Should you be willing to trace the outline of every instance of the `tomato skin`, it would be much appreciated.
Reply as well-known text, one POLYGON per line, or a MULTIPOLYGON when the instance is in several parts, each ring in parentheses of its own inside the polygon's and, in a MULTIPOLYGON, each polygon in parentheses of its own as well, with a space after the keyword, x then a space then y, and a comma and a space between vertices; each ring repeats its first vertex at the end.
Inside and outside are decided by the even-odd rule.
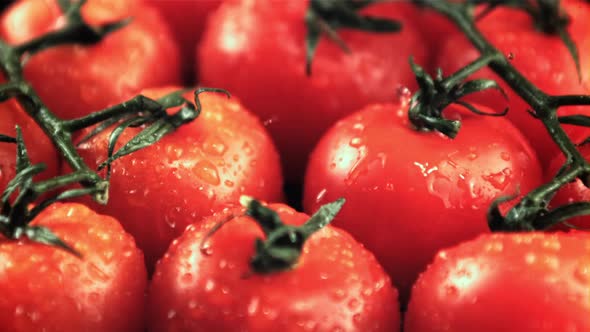
MULTIPOLYGON (((82 16, 91 24, 103 24, 123 19, 132 16, 133 20, 129 25, 104 38, 100 43, 90 46, 68 45, 51 48, 32 56, 25 66, 24 73, 26 78, 49 108, 58 116, 69 119, 85 115, 120 101, 128 95, 133 94, 144 88, 159 85, 180 83, 180 68, 179 51, 167 26, 157 11, 136 1, 100 0, 89 0, 82 8, 82 16)), ((14 4, 0 18, 0 36, 11 44, 23 43, 50 31, 57 29, 64 21, 56 0, 25 0, 14 4)))
MULTIPOLYGON (((112 165, 108 206, 99 206, 88 199, 83 200, 102 213, 114 216, 121 221, 123 227, 135 237, 139 247, 144 251, 148 268, 151 272, 156 262, 164 253, 172 240, 181 234, 185 227, 212 213, 219 207, 227 203, 237 202, 241 194, 254 195, 266 200, 280 201, 282 197, 282 182, 279 158, 270 138, 259 120, 242 106, 236 98, 228 99, 223 94, 203 93, 199 96, 202 106, 202 112, 198 118, 189 124, 184 125, 155 144, 116 161, 112 165)), ((106 159, 108 142, 111 128, 79 147, 79 152, 87 163, 97 166, 106 159)), ((181 88, 168 87, 146 90, 142 93, 148 97, 158 98, 181 88)), ((138 133, 141 128, 130 128, 125 130, 119 141, 119 146, 138 133)), ((186 93, 187 100, 193 100, 193 93, 186 93)))
POLYGON ((438 253, 434 261, 420 277, 412 290, 412 297, 405 318, 405 332, 459 331, 506 331, 537 332, 590 331, 590 238, 587 233, 555 233, 499 234, 483 235, 476 239, 438 253))
MULTIPOLYGON (((550 208, 556 208, 563 205, 570 204, 574 202, 590 202, 590 189, 587 188, 580 179, 576 179, 575 181, 567 184, 560 188, 551 201, 549 205, 550 208)), ((565 157, 560 152, 552 161, 549 166, 549 169, 546 173, 545 177, 546 182, 550 181, 557 173, 561 166, 563 166, 565 162, 565 157)), ((586 230, 590 230, 590 216, 585 216, 570 218, 566 222, 574 227, 586 230)), ((586 160, 590 160, 590 146, 584 145, 579 147, 579 151, 586 160)), ((553 229, 568 230, 572 228, 563 224, 557 224, 553 229)))
MULTIPOLYGON (((590 5, 579 2, 570 1, 562 3, 563 7, 571 17, 571 24, 568 29, 578 48, 582 74, 582 83, 579 82, 574 61, 559 37, 546 35, 534 29, 533 23, 527 14, 517 10, 505 8, 497 9, 479 21, 478 26, 484 35, 492 44, 506 55, 513 66, 536 86, 550 95, 568 94, 590 94, 590 36, 587 32, 590 28, 590 5)), ((508 117, 525 135, 531 142, 545 168, 551 159, 559 150, 540 121, 534 119, 527 111, 530 107, 494 73, 487 67, 473 74, 470 78, 490 78, 495 80, 504 88, 508 95, 508 103, 496 92, 490 91, 474 94, 466 99, 498 109, 509 107, 508 117)), ((479 54, 461 34, 451 36, 438 54, 437 66, 442 68, 445 74, 449 75, 477 58, 479 54)), ((562 116, 576 114, 590 115, 590 106, 569 106, 558 109, 558 115, 562 116)), ((564 125, 566 131, 574 140, 585 130, 579 127, 564 125)))
MULTIPOLYGON (((169 25, 180 47, 183 60, 183 73, 188 77, 193 78, 195 68, 193 70, 196 47, 201 38, 209 15, 222 4, 222 0, 147 0, 146 2, 159 10, 163 17, 169 25)), ((188 83, 192 83, 191 79, 188 83)))
MULTIPOLYGON (((304 192, 304 211, 315 211, 319 206, 338 197, 343 197, 348 201, 332 224, 349 232, 375 254, 400 291, 402 306, 407 300, 409 291, 415 279, 440 248, 452 245, 489 231, 486 220, 487 208, 495 198, 520 192, 525 194, 541 183, 542 176, 540 166, 534 153, 520 132, 505 119, 477 116, 453 105, 444 111, 448 118, 461 118, 462 127, 454 141, 434 132, 419 132, 412 128, 407 117, 408 97, 402 97, 398 103, 371 105, 341 120, 326 133, 312 154, 306 176, 304 192)), ((487 113, 492 110, 482 107, 487 113)))
POLYGON ((82 260, 63 250, 25 240, 13 241, 0 238, 0 288, 2 292, 0 299, 0 324, 4 331, 19 332, 42 331, 52 332, 105 331, 121 332, 132 331, 142 332, 144 328, 144 308, 147 277, 142 255, 135 245, 134 241, 113 218, 97 214, 83 205, 72 203, 51 205, 34 220, 32 224, 46 226, 83 255, 82 260))
MULTIPOLYGON (((59 173, 59 166, 57 154, 50 140, 38 126, 14 100, 0 103, 0 134, 6 135, 12 137, 16 137, 16 125, 20 126, 25 144, 30 158, 33 164, 43 163, 47 166, 46 170, 34 179, 40 180, 52 177, 59 173)), ((0 192, 4 191, 10 181, 14 178, 16 170, 16 145, 12 143, 0 143, 0 192)))
MULTIPOLYGON (((263 275, 251 272, 249 262, 254 253, 255 238, 264 238, 260 227, 251 219, 241 216, 227 223, 207 240, 205 250, 202 246, 205 235, 228 213, 219 213, 201 223, 189 226, 184 234, 175 241, 158 265, 150 286, 148 309, 150 331, 248 331, 252 332, 275 331, 399 331, 400 321, 396 290, 392 287, 389 279, 374 257, 347 233, 339 229, 328 226, 311 236, 305 244, 299 263, 291 270, 263 275)), ((276 210, 285 224, 300 225, 310 217, 282 204, 270 204, 270 208, 276 210)), ((237 215, 243 215, 244 209, 232 211, 237 215)))
POLYGON ((198 63, 201 68, 201 83, 207 86, 222 86, 241 98, 246 105, 265 121, 281 153, 287 183, 301 183, 307 157, 325 130, 338 119, 371 102, 389 101, 399 86, 416 87, 416 81, 408 64, 409 55, 413 55, 416 62, 424 65, 428 63, 428 49, 413 21, 415 9, 407 4, 381 4, 369 6, 366 14, 399 19, 404 23, 404 30, 399 33, 372 34, 353 30, 342 30, 338 33, 353 52, 348 55, 331 41, 324 37, 320 41, 313 61, 311 78, 305 75, 305 40, 306 30, 304 18, 309 1, 240 1, 226 1, 210 18, 198 54, 198 63))

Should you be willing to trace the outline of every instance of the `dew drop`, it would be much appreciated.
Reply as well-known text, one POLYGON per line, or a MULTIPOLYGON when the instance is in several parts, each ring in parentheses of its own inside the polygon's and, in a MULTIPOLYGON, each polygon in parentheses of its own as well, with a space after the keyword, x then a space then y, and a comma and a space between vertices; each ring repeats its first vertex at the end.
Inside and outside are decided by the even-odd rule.
POLYGON ((349 145, 352 147, 356 148, 360 147, 363 143, 362 139, 359 137, 354 137, 350 140, 349 145))
POLYGON ((326 194, 327 190, 325 187, 324 189, 323 189, 317 194, 316 199, 316 203, 320 203, 322 201, 326 194))
POLYGON ((210 256, 213 254, 213 250, 209 242, 208 241, 204 243, 203 244, 200 248, 200 252, 204 255, 206 256, 210 256))
POLYGON ((212 137, 208 139, 203 143, 203 151, 209 154, 219 156, 223 155, 226 150, 226 146, 225 145, 219 138, 215 137, 212 137))
POLYGON ((175 310, 172 309, 168 311, 167 316, 168 319, 173 319, 176 315, 177 314, 175 310))
POLYGON ((215 165, 210 162, 206 160, 200 160, 194 167, 193 171, 195 175, 204 181, 212 185, 219 185, 220 181, 217 169, 215 165))
POLYGON ((502 151, 500 155, 502 160, 506 161, 510 161, 511 159, 511 157, 509 153, 504 151, 503 153, 502 151))
POLYGON ((509 52, 507 55, 508 60, 513 60, 514 58, 515 57, 513 52, 509 52))
POLYGON ((586 263, 586 264, 582 263, 575 269, 574 274, 575 278, 581 283, 585 286, 589 286, 587 285, 590 284, 590 264, 586 263))
POLYGON ((357 299, 352 298, 348 303, 348 307, 349 309, 354 311, 359 308, 360 304, 360 301, 357 299))

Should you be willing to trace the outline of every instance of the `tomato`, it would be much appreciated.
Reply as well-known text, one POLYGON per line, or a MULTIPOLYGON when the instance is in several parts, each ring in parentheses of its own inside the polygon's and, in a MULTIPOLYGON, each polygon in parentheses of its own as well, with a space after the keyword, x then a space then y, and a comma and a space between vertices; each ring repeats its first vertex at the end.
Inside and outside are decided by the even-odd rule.
POLYGON ((314 57, 311 77, 306 76, 305 15, 310 1, 241 1, 227 1, 210 18, 198 54, 198 64, 201 69, 201 80, 204 85, 224 87, 243 100, 244 104, 264 120, 281 153, 287 183, 301 183, 307 157, 325 130, 338 119, 369 103, 390 100, 398 86, 416 87, 416 81, 408 63, 409 56, 414 55, 416 63, 428 64, 428 50, 413 20, 415 9, 408 4, 378 4, 367 7, 363 14, 398 19, 404 23, 402 32, 376 34, 346 29, 338 30, 339 35, 352 51, 349 55, 326 37, 321 38, 314 57))
MULTIPOLYGON (((59 170, 58 156, 50 140, 38 126, 24 111, 15 101, 0 102, 0 134, 15 138, 16 136, 16 125, 20 126, 29 156, 33 164, 42 163, 46 164, 46 170, 37 177, 37 180, 49 178, 58 174, 59 170)), ((11 143, 6 143, 0 142, 0 193, 5 189, 9 181, 14 178, 16 169, 16 145, 11 143)))
MULTIPOLYGON (((50 48, 32 56, 26 63, 24 71, 25 77, 33 86, 41 98, 54 113, 63 118, 73 118, 85 115, 120 101, 125 97, 147 87, 165 84, 176 84, 180 82, 179 52, 167 26, 155 10, 144 5, 139 5, 136 1, 100 0, 89 0, 82 8, 82 14, 86 21, 93 25, 110 23, 130 17, 134 17, 130 24, 106 37, 99 43, 91 46, 69 45, 50 48)), ((0 36, 11 44, 23 43, 64 25, 65 21, 56 0, 23 0, 10 7, 0 18, 0 36)))
MULTIPOLYGON (((164 253, 172 240, 181 234, 185 227, 212 213, 218 207, 231 202, 237 202, 239 196, 246 193, 272 201, 280 201, 282 197, 282 181, 279 157, 271 140, 259 120, 242 106, 236 99, 213 93, 204 93, 199 96, 202 106, 202 113, 196 120, 179 128, 173 133, 166 136, 156 144, 115 161, 112 165, 112 175, 110 179, 109 202, 106 206, 92 205, 98 211, 116 217, 127 231, 131 233, 145 254, 148 270, 152 270, 155 263, 164 253)), ((87 163, 97 166, 106 159, 108 142, 111 128, 79 146, 79 152, 87 163)), ((144 95, 154 98, 161 97, 179 88, 159 88, 144 91, 144 95)), ((126 129, 119 139, 119 147, 142 129, 137 127, 126 129)), ((195 99, 190 92, 185 95, 188 101, 195 99)))
POLYGON ((194 62, 196 47, 202 36, 208 16, 221 5, 222 0, 147 0, 146 2, 158 9, 171 28, 176 39, 181 49, 184 67, 183 72, 185 77, 189 78, 189 83, 192 83, 192 79, 194 75, 194 62))
POLYGON ((23 239, 17 241, 7 240, 0 236, 0 288, 2 292, 0 299, 0 324, 3 330, 14 332, 45 331, 49 332, 108 331, 143 331, 145 292, 147 285, 147 277, 142 255, 135 245, 134 241, 113 218, 100 215, 80 204, 69 203, 52 205, 33 220, 32 225, 46 227, 83 255, 81 259, 63 250, 23 239))
MULTIPOLYGON (((228 212, 221 212, 201 222, 188 227, 185 233, 175 241, 158 265, 150 286, 148 305, 150 331, 248 331, 252 332, 273 331, 399 331, 400 319, 396 290, 391 286, 389 278, 377 262, 373 255, 347 233, 329 225, 310 236, 305 243, 298 264, 288 270, 266 274, 253 272, 249 263, 254 255, 256 238, 264 238, 260 226, 249 217, 243 215, 244 210, 228 210, 235 215, 233 220, 227 221, 228 212), (211 236, 211 230, 224 220, 226 224, 211 236)), ((270 208, 276 212, 286 225, 301 225, 310 217, 282 204, 270 204, 270 208)))
MULTIPOLYGON (((402 94, 398 103, 376 104, 367 107, 341 120, 326 133, 312 154, 307 171, 304 192, 304 211, 314 211, 320 205, 337 197, 344 197, 348 202, 334 221, 334 225, 344 228, 374 253, 398 287, 403 305, 415 279, 440 248, 455 244, 488 231, 486 220, 487 208, 496 198, 517 193, 525 194, 541 183, 542 175, 537 158, 522 134, 506 119, 477 116, 453 104, 443 111, 448 118, 461 118, 462 127, 457 137, 452 140, 438 133, 416 131, 409 122, 407 115, 409 98, 402 94)), ((481 111, 492 112, 484 107, 479 107, 481 111)))
POLYGON ((482 235, 476 239, 439 252, 435 260, 419 278, 412 291, 412 297, 405 318, 405 332, 446 331, 516 331, 529 332, 586 331, 590 330, 590 237, 583 233, 567 233, 548 234, 544 233, 506 234, 482 235))
MULTIPOLYGON (((497 48, 505 54, 518 71, 539 88, 550 94, 590 94, 590 35, 586 32, 590 31, 590 6, 581 2, 568 1, 561 4, 571 17, 571 23, 568 30, 578 47, 582 76, 582 83, 578 79, 575 63, 563 42, 558 36, 548 35, 536 30, 529 15, 519 10, 504 8, 497 9, 478 22, 478 26, 486 38, 497 48)), ((492 78, 498 81, 508 94, 509 99, 508 103, 495 92, 484 92, 473 95, 470 100, 490 106, 495 109, 502 109, 509 105, 508 117, 525 134, 537 152, 542 163, 546 167, 551 159, 559 150, 541 123, 533 118, 527 111, 530 107, 497 76, 489 69, 485 67, 470 78, 492 78)), ((478 53, 460 33, 450 37, 438 54, 437 66, 441 67, 446 75, 451 74, 478 57, 478 53)), ((558 115, 584 114, 590 115, 590 108, 586 106, 568 106, 559 109, 558 115)), ((575 139, 582 128, 566 125, 566 131, 575 139)))
MULTIPOLYGON (((576 179, 574 182, 564 185, 554 196, 550 203, 550 208, 556 208, 560 206, 570 204, 576 202, 586 202, 590 201, 590 189, 587 188, 580 179, 576 179)), ((546 172, 546 181, 550 181, 557 173, 560 168, 565 164, 565 157, 560 153, 554 158, 550 164, 548 172, 546 172)), ((581 216, 568 219, 566 222, 570 225, 580 229, 590 230, 590 216, 581 216)), ((579 148, 580 153, 586 160, 590 160, 590 146, 584 145, 579 148)), ((571 229, 570 226, 563 224, 558 224, 554 228, 564 230, 571 229)))

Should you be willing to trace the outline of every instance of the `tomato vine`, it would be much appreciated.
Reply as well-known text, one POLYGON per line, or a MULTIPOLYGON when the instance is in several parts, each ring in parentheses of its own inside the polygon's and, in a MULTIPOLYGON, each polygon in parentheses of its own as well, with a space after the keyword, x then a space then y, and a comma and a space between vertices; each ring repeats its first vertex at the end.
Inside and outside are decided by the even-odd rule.
MULTIPOLYGON (((590 95, 551 95, 542 91, 527 79, 510 63, 509 59, 486 39, 476 26, 476 19, 473 14, 475 5, 485 3, 493 7, 505 5, 514 5, 514 1, 480 1, 454 2, 434 0, 416 0, 417 5, 434 10, 450 19, 462 32, 480 53, 480 57, 455 75, 461 77, 466 77, 485 66, 489 67, 532 107, 531 115, 542 123, 566 158, 566 162, 553 179, 529 193, 505 215, 501 214, 498 208, 500 203, 510 199, 506 197, 498 199, 489 209, 488 222, 491 230, 506 231, 543 230, 572 217, 590 213, 590 203, 578 202, 548 210, 548 203, 559 188, 579 177, 585 184, 590 184, 590 166, 580 153, 574 143, 570 140, 561 126, 564 123, 585 126, 590 126, 590 118, 583 115, 560 117, 556 113, 559 107, 574 105, 590 105, 590 95)), ((557 22, 554 29, 541 29, 546 33, 558 34, 568 47, 578 69, 577 51, 564 31, 564 26, 568 21, 561 16, 559 9, 559 1, 548 1, 536 0, 539 15, 537 19, 557 22)), ((410 115, 410 120, 418 126, 417 118, 410 115)), ((532 11, 530 6, 520 6, 525 10, 532 11)), ((439 120, 444 124, 449 121, 439 120)), ((516 3, 524 4, 525 0, 516 3)), ((418 95, 425 92, 419 90, 418 95)))
POLYGON ((65 22, 64 26, 25 43, 13 46, 0 39, 0 68, 6 82, 0 85, 0 102, 15 98, 25 111, 41 128, 59 151, 72 170, 69 174, 62 175, 38 182, 33 182, 33 176, 45 170, 44 164, 31 165, 22 136, 17 127, 17 138, 1 135, 0 142, 17 143, 17 173, 2 195, 0 233, 8 238, 17 239, 24 235, 33 241, 58 246, 71 252, 76 253, 47 229, 39 226, 28 226, 34 217, 43 209, 56 201, 65 200, 84 195, 91 195, 97 203, 106 204, 108 200, 109 175, 110 165, 114 160, 155 143, 167 134, 198 117, 202 109, 198 95, 204 92, 220 92, 229 95, 226 90, 210 88, 201 88, 195 91, 194 101, 189 101, 182 97, 183 91, 178 91, 155 100, 139 95, 127 101, 76 119, 64 120, 57 116, 47 107, 29 82, 24 78, 23 69, 28 58, 45 49, 67 44, 91 45, 99 42, 108 35, 130 23, 131 18, 96 26, 87 24, 81 15, 81 8, 87 1, 62 1, 58 2, 64 14, 65 22), (114 124, 118 124, 109 139, 109 158, 95 171, 88 166, 77 151, 72 139, 74 133, 88 127, 96 126, 86 140, 114 124), (129 126, 143 126, 143 130, 115 152, 115 144, 121 132, 129 126), (65 190, 32 206, 44 193, 56 191, 60 189, 65 190), (78 182, 83 189, 63 189, 78 182), (172 114, 166 111, 174 106, 181 108, 172 114), (102 177, 98 172, 103 168, 107 168, 106 177, 102 177))

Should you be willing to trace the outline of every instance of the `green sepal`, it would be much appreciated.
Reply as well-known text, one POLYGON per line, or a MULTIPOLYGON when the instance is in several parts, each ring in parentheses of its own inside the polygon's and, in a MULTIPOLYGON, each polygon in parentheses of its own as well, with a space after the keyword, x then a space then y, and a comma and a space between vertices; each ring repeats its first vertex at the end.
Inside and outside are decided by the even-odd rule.
POLYGON ((306 75, 311 75, 311 65, 321 36, 324 34, 331 40, 337 44, 344 52, 350 53, 350 49, 338 34, 337 29, 346 28, 375 33, 391 33, 400 31, 403 28, 401 22, 391 19, 362 15, 358 12, 362 9, 372 4, 379 2, 379 0, 310 0, 310 4, 305 16, 305 23, 307 28, 307 32, 305 44, 306 48, 306 75))
POLYGON ((300 226, 285 225, 276 212, 263 205, 259 201, 247 196, 242 196, 240 202, 246 209, 246 215, 254 219, 260 226, 265 234, 266 238, 262 239, 258 238, 255 243, 255 253, 250 262, 251 269, 258 273, 264 274, 282 271, 293 268, 299 260, 306 240, 313 234, 327 225, 331 222, 340 210, 345 201, 343 198, 331 203, 324 205, 305 223, 300 226))

